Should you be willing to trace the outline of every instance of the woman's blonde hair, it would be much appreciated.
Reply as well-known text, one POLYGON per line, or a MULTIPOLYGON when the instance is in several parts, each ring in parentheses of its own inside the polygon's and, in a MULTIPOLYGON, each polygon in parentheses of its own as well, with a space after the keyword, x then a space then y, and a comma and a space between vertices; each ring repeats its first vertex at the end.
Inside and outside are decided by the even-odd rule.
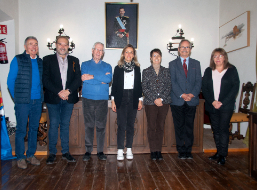
POLYGON ((133 49, 134 56, 133 60, 136 66, 140 67, 140 65, 137 59, 137 56, 135 48, 130 44, 129 44, 125 46, 123 50, 119 61, 118 62, 118 66, 121 67, 124 65, 124 61, 125 57, 124 56, 126 49, 130 47, 131 48, 133 49))

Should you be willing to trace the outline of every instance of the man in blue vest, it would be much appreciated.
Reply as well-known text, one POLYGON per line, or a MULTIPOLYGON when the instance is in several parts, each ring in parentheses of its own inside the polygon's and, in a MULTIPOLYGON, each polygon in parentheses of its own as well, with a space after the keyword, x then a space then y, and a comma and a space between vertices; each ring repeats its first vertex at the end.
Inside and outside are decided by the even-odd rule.
POLYGON ((23 169, 27 169, 27 161, 33 165, 40 165, 40 161, 34 156, 37 146, 37 134, 39 125, 39 121, 41 116, 43 98, 43 89, 42 80, 43 66, 42 61, 37 54, 38 52, 38 41, 34 36, 30 36, 25 39, 24 45, 25 51, 21 54, 15 56, 10 65, 10 69, 7 81, 8 88, 13 99, 15 104, 15 112, 17 124, 16 128, 15 141, 15 151, 17 158, 17 164, 19 168, 23 169), (28 144, 28 149, 25 157, 24 152, 25 152, 24 139, 26 135, 27 129, 28 117, 29 119, 28 144))

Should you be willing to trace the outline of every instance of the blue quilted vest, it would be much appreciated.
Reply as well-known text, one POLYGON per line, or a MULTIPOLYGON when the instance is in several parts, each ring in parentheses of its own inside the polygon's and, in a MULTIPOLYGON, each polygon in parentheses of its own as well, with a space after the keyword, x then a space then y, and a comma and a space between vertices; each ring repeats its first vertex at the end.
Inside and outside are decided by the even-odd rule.
MULTIPOLYGON (((30 103, 31 97, 32 76, 32 66, 31 59, 29 54, 28 53, 27 55, 25 50, 23 54, 16 55, 17 60, 18 64, 18 72, 17 77, 15 81, 14 96, 14 101, 15 103, 24 104, 30 103)), ((43 87, 42 80, 43 66, 42 59, 37 57, 37 59, 38 67, 40 75, 41 95, 41 100, 43 103, 44 98, 43 95, 43 87)))

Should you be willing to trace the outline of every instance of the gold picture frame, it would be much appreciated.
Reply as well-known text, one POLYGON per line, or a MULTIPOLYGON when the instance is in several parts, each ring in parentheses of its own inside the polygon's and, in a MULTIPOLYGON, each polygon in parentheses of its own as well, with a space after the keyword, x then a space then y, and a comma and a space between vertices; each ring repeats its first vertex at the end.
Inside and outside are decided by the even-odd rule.
POLYGON ((139 5, 140 4, 136 3, 106 2, 105 5, 105 48, 108 49, 122 49, 128 44, 129 44, 133 45, 135 49, 138 49, 138 19, 139 5), (122 13, 125 15, 121 18, 122 13))

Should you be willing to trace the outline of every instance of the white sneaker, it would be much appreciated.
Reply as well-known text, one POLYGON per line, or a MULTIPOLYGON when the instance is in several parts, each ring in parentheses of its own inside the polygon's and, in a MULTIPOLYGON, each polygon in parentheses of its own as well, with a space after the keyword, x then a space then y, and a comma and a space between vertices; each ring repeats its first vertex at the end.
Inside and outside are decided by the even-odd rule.
POLYGON ((118 149, 117 154, 117 160, 124 160, 124 157, 123 152, 124 154, 123 150, 124 149, 118 149))
POLYGON ((133 159, 132 149, 131 148, 127 148, 126 158, 129 159, 133 159))

